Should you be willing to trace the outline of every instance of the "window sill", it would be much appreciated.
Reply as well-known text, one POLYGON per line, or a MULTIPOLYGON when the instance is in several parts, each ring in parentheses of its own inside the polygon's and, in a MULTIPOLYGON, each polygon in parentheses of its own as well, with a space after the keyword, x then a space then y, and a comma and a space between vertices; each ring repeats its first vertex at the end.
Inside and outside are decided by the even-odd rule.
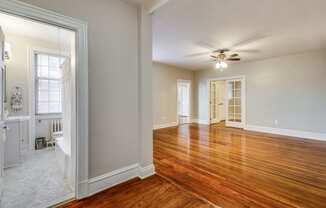
POLYGON ((63 118, 62 114, 37 114, 39 115, 35 115, 35 120, 46 120, 57 119, 61 119, 63 118))

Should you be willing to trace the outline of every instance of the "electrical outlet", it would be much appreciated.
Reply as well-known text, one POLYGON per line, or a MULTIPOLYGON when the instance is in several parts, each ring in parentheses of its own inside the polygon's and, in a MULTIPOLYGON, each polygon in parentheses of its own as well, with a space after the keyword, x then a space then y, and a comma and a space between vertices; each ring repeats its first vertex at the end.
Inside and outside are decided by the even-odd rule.
POLYGON ((276 126, 278 126, 278 120, 274 120, 275 127, 276 126))

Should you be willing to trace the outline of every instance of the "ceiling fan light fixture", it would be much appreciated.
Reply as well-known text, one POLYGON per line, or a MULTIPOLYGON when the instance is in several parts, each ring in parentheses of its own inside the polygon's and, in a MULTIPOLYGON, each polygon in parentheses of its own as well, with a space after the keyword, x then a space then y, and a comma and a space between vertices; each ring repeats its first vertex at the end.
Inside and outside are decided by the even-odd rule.
POLYGON ((222 61, 218 61, 215 66, 217 68, 215 69, 220 69, 220 71, 222 71, 228 67, 228 64, 226 62, 222 61))
POLYGON ((226 67, 227 69, 228 65, 226 62, 222 61, 220 64, 221 68, 225 69, 226 67))
POLYGON ((220 69, 221 67, 221 63, 219 62, 217 62, 215 66, 217 68, 215 69, 220 69))

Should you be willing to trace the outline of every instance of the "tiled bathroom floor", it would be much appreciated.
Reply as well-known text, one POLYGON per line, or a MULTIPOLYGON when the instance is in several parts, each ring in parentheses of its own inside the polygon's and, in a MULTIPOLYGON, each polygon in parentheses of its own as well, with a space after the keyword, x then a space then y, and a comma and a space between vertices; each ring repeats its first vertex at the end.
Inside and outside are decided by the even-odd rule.
POLYGON ((73 196, 73 191, 63 176, 63 174, 60 170, 55 157, 55 151, 52 149, 47 149, 43 150, 39 150, 32 153, 24 153, 22 165, 16 167, 5 169, 3 184, 3 196, 0 208, 42 208, 50 203, 55 201, 58 199, 65 199, 73 196))

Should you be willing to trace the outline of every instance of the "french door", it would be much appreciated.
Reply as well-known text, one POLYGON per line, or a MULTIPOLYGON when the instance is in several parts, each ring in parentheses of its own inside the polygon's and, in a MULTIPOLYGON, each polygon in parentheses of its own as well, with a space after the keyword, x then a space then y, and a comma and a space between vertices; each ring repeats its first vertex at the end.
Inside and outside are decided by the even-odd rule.
POLYGON ((242 79, 235 79, 231 80, 227 80, 226 83, 227 88, 226 91, 227 95, 226 96, 227 111, 226 116, 227 116, 226 121, 226 126, 238 128, 244 128, 244 80, 242 79))
POLYGON ((218 123, 225 119, 225 81, 210 81, 210 124, 218 123))

